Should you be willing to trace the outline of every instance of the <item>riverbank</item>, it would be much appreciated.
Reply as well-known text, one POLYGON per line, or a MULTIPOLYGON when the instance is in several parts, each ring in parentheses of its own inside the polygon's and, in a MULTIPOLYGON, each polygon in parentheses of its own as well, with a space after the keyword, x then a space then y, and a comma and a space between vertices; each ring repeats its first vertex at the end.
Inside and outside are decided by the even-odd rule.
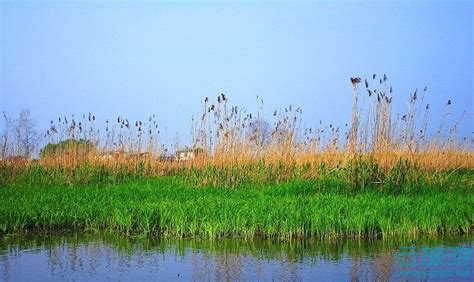
POLYGON ((242 187, 231 189, 221 189, 214 187, 192 187, 181 176, 132 180, 116 185, 97 186, 85 185, 72 186, 19 183, 0 188, 0 232, 4 234, 17 233, 102 230, 128 235, 184 237, 250 237, 259 236, 277 238, 300 238, 369 237, 405 234, 468 234, 474 224, 474 194, 470 188, 462 187, 462 182, 458 182, 459 186, 439 187, 427 187, 416 192, 391 194, 378 192, 373 190, 347 193, 335 180, 296 180, 284 183, 242 187))

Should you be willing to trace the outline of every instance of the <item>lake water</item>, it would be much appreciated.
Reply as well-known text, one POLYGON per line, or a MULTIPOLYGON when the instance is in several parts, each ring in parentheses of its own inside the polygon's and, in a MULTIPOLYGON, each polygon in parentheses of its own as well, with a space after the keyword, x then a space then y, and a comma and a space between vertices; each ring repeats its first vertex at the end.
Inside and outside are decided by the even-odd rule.
POLYGON ((261 239, 246 240, 240 239, 211 240, 205 239, 132 239, 124 237, 100 234, 90 235, 69 235, 56 236, 11 236, 0 238, 0 281, 55 281, 73 280, 77 281, 106 280, 144 281, 153 280, 167 281, 174 280, 265 280, 291 280, 346 281, 350 280, 371 281, 429 280, 438 281, 452 280, 463 281, 474 281, 474 246, 474 236, 431 238, 399 238, 395 239, 318 241, 314 240, 284 241, 261 239))

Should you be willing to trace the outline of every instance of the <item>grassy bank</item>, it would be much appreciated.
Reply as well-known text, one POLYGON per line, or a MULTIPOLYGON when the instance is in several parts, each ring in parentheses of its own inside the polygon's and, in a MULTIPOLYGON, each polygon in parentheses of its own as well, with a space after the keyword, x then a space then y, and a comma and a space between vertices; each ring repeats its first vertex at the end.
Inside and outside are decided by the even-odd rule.
POLYGON ((471 187, 465 187, 463 175, 472 180, 472 172, 452 176, 460 181, 449 181, 452 185, 448 191, 444 187, 428 186, 415 192, 392 194, 374 190, 350 191, 342 188, 345 184, 332 177, 316 180, 295 180, 283 183, 254 186, 242 186, 237 189, 222 189, 211 187, 192 188, 183 176, 164 177, 125 181, 119 185, 99 186, 82 185, 74 186, 50 185, 30 185, 25 182, 0 188, 0 233, 9 233, 104 230, 131 235, 137 234, 146 235, 209 237, 236 236, 251 237, 258 235, 283 238, 306 237, 374 236, 379 235, 414 234, 468 233, 474 222, 474 194, 471 187))

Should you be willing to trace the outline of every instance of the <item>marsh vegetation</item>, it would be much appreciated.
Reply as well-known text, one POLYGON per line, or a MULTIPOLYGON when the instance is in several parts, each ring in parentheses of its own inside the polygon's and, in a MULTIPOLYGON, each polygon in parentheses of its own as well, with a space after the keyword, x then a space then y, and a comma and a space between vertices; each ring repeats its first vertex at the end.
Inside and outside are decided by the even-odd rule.
POLYGON ((399 115, 392 112, 392 99, 397 98, 385 75, 379 78, 374 74, 370 79, 351 78, 353 106, 351 122, 343 126, 319 123, 315 128, 302 128, 302 109, 291 105, 273 112, 270 121, 263 114, 263 100, 259 99, 259 111, 252 113, 230 104, 227 96, 220 94, 215 101, 205 98, 201 104, 202 113, 192 120, 191 138, 187 150, 180 150, 180 143, 168 148, 162 141, 160 126, 154 114, 145 121, 133 121, 120 116, 100 126, 94 114, 84 115, 80 118, 64 116, 52 121, 43 136, 44 147, 32 142, 35 131, 27 114, 15 122, 5 117, 6 122, 0 166, 0 233, 45 232, 67 230, 107 230, 132 235, 140 234, 170 236, 211 237, 241 236, 246 237, 262 236, 286 238, 303 237, 354 237, 428 233, 469 233, 474 223, 474 164, 473 139, 457 136, 458 121, 446 128, 452 102, 448 100, 441 125, 430 125, 429 106, 423 98, 427 89, 413 91, 407 99, 408 111, 399 115), (33 148, 42 147, 37 159, 31 160, 33 148), (186 152, 186 158, 174 157, 175 152, 186 152))

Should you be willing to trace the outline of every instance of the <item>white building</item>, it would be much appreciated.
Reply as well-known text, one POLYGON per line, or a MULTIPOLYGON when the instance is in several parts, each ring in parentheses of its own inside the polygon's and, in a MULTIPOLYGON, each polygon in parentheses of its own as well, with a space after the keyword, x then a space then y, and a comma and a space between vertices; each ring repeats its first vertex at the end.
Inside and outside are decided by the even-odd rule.
POLYGON ((204 154, 204 150, 200 148, 196 148, 192 149, 185 149, 177 150, 175 155, 175 159, 178 161, 187 161, 196 159, 198 156, 204 154))

